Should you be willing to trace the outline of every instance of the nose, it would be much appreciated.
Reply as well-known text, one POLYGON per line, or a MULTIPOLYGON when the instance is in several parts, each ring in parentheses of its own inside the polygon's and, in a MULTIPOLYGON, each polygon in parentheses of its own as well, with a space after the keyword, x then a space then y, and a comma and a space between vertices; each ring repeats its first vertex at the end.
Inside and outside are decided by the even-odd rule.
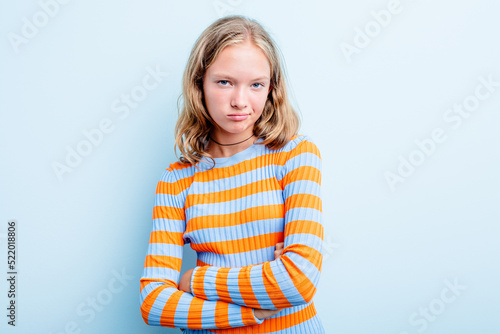
POLYGON ((244 109, 246 108, 248 104, 248 100, 247 93, 245 87, 236 87, 235 88, 232 95, 231 104, 232 107, 238 109, 244 109))

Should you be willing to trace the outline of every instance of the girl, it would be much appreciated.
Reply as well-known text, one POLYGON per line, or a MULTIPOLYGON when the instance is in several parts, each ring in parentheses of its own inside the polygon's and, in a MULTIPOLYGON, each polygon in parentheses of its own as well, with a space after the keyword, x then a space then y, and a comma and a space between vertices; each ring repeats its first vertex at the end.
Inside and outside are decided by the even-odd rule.
POLYGON ((323 231, 320 200, 321 163, 319 149, 305 136, 297 136, 298 118, 289 102, 278 52, 271 38, 257 22, 240 16, 229 16, 216 21, 204 31, 194 45, 183 78, 183 108, 176 126, 176 146, 182 154, 180 161, 170 165, 158 182, 153 213, 153 226, 141 281, 141 311, 144 321, 149 325, 181 328, 186 333, 325 333, 312 301, 321 272, 323 231), (188 270, 179 280, 184 243, 189 243, 197 253, 197 267, 188 270))

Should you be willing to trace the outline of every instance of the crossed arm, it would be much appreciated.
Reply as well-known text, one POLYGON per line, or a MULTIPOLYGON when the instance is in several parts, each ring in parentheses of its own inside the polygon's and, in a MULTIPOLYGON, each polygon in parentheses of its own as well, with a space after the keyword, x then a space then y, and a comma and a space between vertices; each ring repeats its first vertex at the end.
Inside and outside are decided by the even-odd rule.
MULTIPOLYGON (((185 272, 181 279, 179 283, 179 290, 186 291, 184 292, 192 293, 191 289, 191 285, 192 275, 194 268, 185 272)), ((265 319, 273 316, 281 311, 281 309, 272 310, 260 309, 254 309, 254 314, 256 318, 261 319, 265 319)), ((284 243, 280 242, 276 244, 274 254, 276 260, 280 258, 283 251, 284 243)))

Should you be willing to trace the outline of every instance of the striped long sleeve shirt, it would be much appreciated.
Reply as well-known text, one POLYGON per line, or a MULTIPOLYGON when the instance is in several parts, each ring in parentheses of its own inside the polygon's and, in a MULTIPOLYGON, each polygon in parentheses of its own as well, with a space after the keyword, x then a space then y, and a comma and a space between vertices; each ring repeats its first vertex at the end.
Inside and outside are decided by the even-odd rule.
POLYGON ((140 302, 143 319, 149 325, 182 328, 184 333, 206 334, 211 333, 325 333, 314 306, 313 299, 320 276, 322 261, 323 227, 322 222, 322 204, 320 195, 321 173, 321 158, 317 147, 305 136, 296 136, 280 150, 271 150, 258 142, 229 158, 214 158, 215 168, 208 160, 199 162, 197 168, 189 164, 173 163, 164 172, 157 186, 153 214, 153 225, 141 280, 140 302), (178 289, 184 243, 189 243, 197 253, 197 265, 194 269, 191 280, 192 294, 178 289), (277 315, 261 320, 254 316, 253 309, 282 309, 277 315), (281 257, 274 259, 275 244, 285 242, 281 257))

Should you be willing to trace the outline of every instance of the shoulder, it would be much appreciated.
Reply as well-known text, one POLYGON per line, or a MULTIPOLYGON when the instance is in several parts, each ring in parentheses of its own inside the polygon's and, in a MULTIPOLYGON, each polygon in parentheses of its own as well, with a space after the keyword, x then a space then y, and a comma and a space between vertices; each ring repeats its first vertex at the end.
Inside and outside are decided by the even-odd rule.
POLYGON ((172 188, 172 186, 181 190, 188 188, 191 184, 196 170, 195 167, 190 164, 182 163, 180 162, 170 163, 169 167, 164 170, 160 178, 158 186, 160 186, 163 184, 170 184, 172 188))
POLYGON ((298 135, 294 137, 283 147, 284 151, 281 158, 280 165, 280 176, 279 180, 283 180, 283 185, 285 186, 291 182, 298 180, 306 180, 317 181, 320 185, 322 165, 321 156, 318 148, 308 135, 298 135))
POLYGON ((285 152, 288 152, 288 159, 289 159, 301 154, 309 154, 314 155, 321 159, 320 151, 316 145, 310 137, 306 135, 297 135, 292 138, 283 148, 285 152))

